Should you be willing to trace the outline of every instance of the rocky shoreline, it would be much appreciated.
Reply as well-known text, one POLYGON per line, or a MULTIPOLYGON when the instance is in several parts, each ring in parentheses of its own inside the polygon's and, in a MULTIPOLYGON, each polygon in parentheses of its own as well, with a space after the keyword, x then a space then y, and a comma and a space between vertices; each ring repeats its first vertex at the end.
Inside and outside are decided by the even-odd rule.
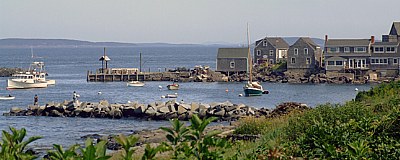
POLYGON ((0 77, 9 77, 13 74, 16 73, 21 72, 24 70, 20 68, 6 68, 2 67, 1 69, 0 67, 0 77))
POLYGON ((277 109, 272 110, 264 108, 260 108, 260 109, 248 106, 244 104, 234 104, 228 101, 227 102, 201 103, 196 102, 188 103, 180 103, 173 100, 165 102, 155 102, 147 104, 141 104, 137 102, 122 104, 110 104, 105 100, 96 103, 90 102, 68 101, 66 100, 60 103, 54 102, 50 102, 42 106, 29 106, 25 109, 17 107, 12 107, 8 113, 3 113, 4 116, 40 116, 63 117, 101 118, 110 118, 114 119, 127 118, 138 118, 150 120, 167 120, 171 119, 188 120, 196 113, 200 118, 213 117, 218 117, 218 120, 223 121, 233 121, 245 116, 260 116, 273 117, 278 114, 282 114, 285 112, 285 108, 289 108, 308 109, 309 107, 305 104, 290 102, 284 103, 278 106, 277 109))

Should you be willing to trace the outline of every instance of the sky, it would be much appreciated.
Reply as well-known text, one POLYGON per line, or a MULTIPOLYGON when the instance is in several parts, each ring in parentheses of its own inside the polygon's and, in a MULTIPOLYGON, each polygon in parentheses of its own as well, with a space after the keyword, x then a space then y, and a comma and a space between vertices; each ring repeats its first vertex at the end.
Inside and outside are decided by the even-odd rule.
POLYGON ((158 42, 167 43, 182 43, 186 44, 199 43, 246 43, 247 22, 249 26, 251 42, 267 36, 297 37, 303 36, 323 39, 326 34, 331 38, 368 38, 372 35, 381 40, 381 34, 388 34, 393 21, 400 21, 400 0, 0 0, 0 39, 7 38, 25 38, 70 39, 100 42, 154 43, 158 42))

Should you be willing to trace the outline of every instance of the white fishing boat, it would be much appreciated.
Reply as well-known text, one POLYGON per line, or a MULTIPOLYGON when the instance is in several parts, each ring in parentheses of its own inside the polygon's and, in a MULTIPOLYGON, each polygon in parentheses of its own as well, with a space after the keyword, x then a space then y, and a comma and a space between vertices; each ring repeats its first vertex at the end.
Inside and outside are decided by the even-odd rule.
MULTIPOLYGON (((140 82, 138 77, 139 73, 139 71, 136 71, 136 80, 134 81, 129 81, 127 82, 127 86, 136 87, 142 87, 146 84, 144 82, 140 82)), ((141 67, 141 52, 140 55, 140 63, 139 61, 140 65, 140 69, 141 67)))
POLYGON ((49 85, 55 84, 55 80, 46 80, 46 74, 47 74, 44 70, 44 63, 42 62, 33 62, 30 67, 28 71, 24 73, 13 74, 12 77, 7 80, 7 88, 12 89, 19 89, 38 88, 45 88, 49 85))
POLYGON ((56 81, 54 80, 50 80, 46 79, 47 73, 45 70, 45 67, 44 62, 33 62, 31 65, 29 70, 33 72, 31 73, 34 73, 37 80, 41 82, 45 82, 49 85, 55 85, 56 81))
POLYGON ((15 99, 15 97, 10 95, 8 96, 0 96, 0 100, 11 100, 15 99))

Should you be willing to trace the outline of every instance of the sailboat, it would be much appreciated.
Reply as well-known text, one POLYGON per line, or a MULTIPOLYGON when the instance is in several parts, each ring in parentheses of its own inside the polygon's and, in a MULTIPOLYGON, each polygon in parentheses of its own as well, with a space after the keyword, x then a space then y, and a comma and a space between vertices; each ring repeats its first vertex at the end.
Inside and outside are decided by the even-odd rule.
POLYGON ((260 96, 263 94, 265 94, 269 92, 264 90, 262 86, 259 82, 253 82, 252 79, 252 59, 250 53, 250 44, 249 31, 249 27, 247 24, 247 32, 248 50, 248 55, 249 73, 249 79, 248 81, 243 88, 244 90, 245 96, 260 96))
MULTIPOLYGON (((139 69, 136 73, 136 80, 134 81, 128 81, 127 86, 138 87, 142 87, 146 84, 144 82, 140 82, 138 76, 140 72, 139 69)), ((140 54, 140 69, 141 67, 141 52, 140 54)))

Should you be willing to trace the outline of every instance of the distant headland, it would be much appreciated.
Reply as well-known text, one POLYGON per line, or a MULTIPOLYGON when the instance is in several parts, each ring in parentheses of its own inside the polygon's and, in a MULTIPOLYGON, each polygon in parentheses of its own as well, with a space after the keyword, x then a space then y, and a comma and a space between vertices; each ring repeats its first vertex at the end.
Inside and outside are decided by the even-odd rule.
MULTIPOLYGON (((138 43, 116 42, 95 42, 79 40, 67 39, 44 39, 36 38, 32 39, 26 38, 7 38, 3 39, 0 39, 0 48, 32 48, 30 47, 39 48, 82 48, 95 47, 93 48, 100 47, 178 47, 176 46, 185 47, 199 47, 204 46, 227 47, 234 47, 243 46, 244 44, 237 43, 219 42, 208 42, 196 44, 184 43, 180 44, 172 43, 164 43, 160 42, 150 43, 138 43)), ((294 43, 299 37, 283 37, 289 43, 294 43)), ((323 44, 323 39, 313 38, 318 45, 319 43, 323 44)))

